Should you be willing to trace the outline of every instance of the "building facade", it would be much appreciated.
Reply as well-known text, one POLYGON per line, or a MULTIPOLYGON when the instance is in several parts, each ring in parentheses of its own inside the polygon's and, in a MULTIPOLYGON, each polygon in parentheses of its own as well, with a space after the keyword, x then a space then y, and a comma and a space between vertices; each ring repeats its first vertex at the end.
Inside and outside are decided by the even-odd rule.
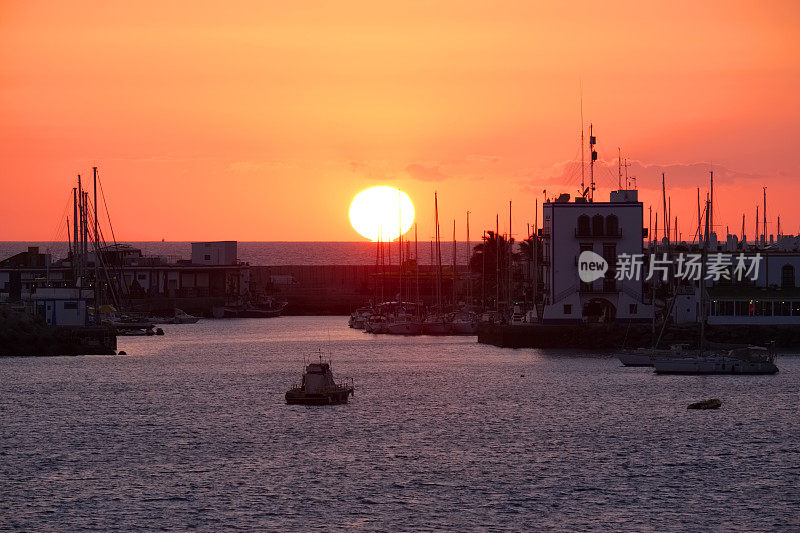
POLYGON ((643 207, 635 190, 611 191, 610 202, 589 202, 581 197, 570 203, 568 195, 562 195, 558 200, 545 202, 543 206, 543 227, 540 231, 543 242, 542 269, 544 302, 542 316, 542 323, 619 322, 651 322, 653 318, 652 303, 643 289, 643 279, 616 280, 617 258, 622 254, 643 254, 643 239, 647 236, 643 225, 643 207), (609 268, 602 277, 589 283, 581 282, 578 257, 589 250, 604 259, 609 268))

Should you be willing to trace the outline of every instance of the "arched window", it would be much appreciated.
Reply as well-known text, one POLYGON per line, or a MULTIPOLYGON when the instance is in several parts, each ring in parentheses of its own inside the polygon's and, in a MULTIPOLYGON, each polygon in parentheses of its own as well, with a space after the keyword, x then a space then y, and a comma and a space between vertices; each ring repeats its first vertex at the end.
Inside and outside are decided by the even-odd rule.
POLYGON ((604 220, 603 216, 598 214, 592 218, 592 234, 596 236, 602 236, 604 233, 604 220))
POLYGON ((606 217, 606 229, 607 235, 612 236, 617 236, 619 233, 619 227, 618 216, 611 214, 606 217))
POLYGON ((578 217, 578 226, 577 231, 579 236, 586 236, 590 235, 590 219, 588 215, 582 215, 578 217))
POLYGON ((781 286, 785 288, 791 288, 795 287, 795 271, 793 265, 787 264, 782 267, 781 274, 781 286))

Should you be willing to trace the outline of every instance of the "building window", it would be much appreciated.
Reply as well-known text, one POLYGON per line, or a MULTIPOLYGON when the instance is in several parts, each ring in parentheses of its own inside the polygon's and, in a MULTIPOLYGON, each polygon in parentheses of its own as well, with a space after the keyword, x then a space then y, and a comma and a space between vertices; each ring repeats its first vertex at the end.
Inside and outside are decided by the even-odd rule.
POLYGON ((65 310, 77 310, 78 307, 77 302, 71 301, 67 301, 69 302, 64 302, 64 306, 63 306, 65 310))
POLYGON ((750 314, 749 301, 735 301, 735 316, 749 316, 750 314))
POLYGON ((724 316, 734 316, 734 301, 713 301, 712 313, 713 315, 724 316))
POLYGON ((563 310, 564 314, 571 314, 571 310, 572 310, 571 304, 564 304, 563 306, 563 310))
POLYGON ((633 303, 629 305, 629 310, 630 314, 637 314, 638 312, 638 304, 633 303))
POLYGON ((774 316, 789 316, 791 311, 790 302, 786 301, 775 301, 774 304, 774 316))
POLYGON ((598 214, 592 218, 592 234, 595 236, 602 236, 604 233, 604 220, 603 216, 598 214))
POLYGON ((606 217, 606 234, 610 236, 617 236, 619 233, 619 225, 618 216, 611 214, 606 217))
POLYGON ((577 234, 580 236, 590 236, 590 219, 588 215, 582 215, 578 217, 578 221, 577 234))
POLYGON ((782 267, 781 274, 781 286, 784 288, 791 288, 795 286, 795 275, 794 266, 787 264, 782 267))
POLYGON ((211 255, 207 254, 203 256, 205 261, 210 261, 211 259, 211 255))

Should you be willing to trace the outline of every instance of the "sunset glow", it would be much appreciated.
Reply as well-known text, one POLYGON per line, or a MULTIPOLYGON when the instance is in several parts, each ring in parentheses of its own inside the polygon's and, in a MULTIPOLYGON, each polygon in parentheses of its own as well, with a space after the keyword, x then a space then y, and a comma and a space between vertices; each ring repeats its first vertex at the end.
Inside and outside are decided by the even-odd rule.
POLYGON ((391 241, 408 232, 414 222, 414 207, 407 194, 393 187, 377 186, 365 190, 356 195, 350 206, 349 217, 353 228, 361 235, 373 241, 391 241))
POLYGON ((597 198, 605 198, 617 184, 619 146, 646 207, 660 205, 662 171, 685 239, 697 224, 695 186, 707 187, 708 170, 715 169, 716 231, 739 228, 744 211, 749 234, 762 185, 769 188, 768 228, 800 231, 800 217, 793 207, 800 192, 800 166, 793 137, 800 115, 796 96, 800 90, 799 2, 619 2, 511 2, 347 2, 302 4, 243 0, 226 4, 183 2, 3 2, 0 8, 0 156, 6 208, 0 214, 2 240, 53 239, 74 177, 98 165, 118 238, 130 240, 348 240, 354 236, 344 210, 355 192, 380 183, 398 186, 417 200, 420 236, 433 236, 433 191, 440 191, 442 220, 462 219, 470 209, 473 228, 494 228, 496 215, 513 199, 515 233, 532 222, 543 191, 575 195, 580 185, 581 90, 585 128, 592 122, 598 141, 597 198))

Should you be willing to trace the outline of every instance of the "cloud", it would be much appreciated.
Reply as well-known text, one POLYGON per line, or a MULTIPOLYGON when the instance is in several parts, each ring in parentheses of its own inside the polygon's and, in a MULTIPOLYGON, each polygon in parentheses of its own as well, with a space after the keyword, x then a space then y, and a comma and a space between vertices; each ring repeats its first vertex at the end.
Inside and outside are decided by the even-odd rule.
MULTIPOLYGON (((664 174, 667 187, 687 188, 700 186, 705 187, 709 182, 709 172, 713 170, 716 184, 723 185, 746 182, 762 182, 769 176, 745 172, 706 162, 678 163, 653 163, 636 160, 627 160, 627 173, 631 185, 641 189, 660 189, 662 172, 664 174)), ((556 163, 547 168, 529 169, 523 172, 518 180, 523 190, 540 193, 543 188, 574 193, 580 189, 581 179, 581 161, 568 160, 556 163)), ((595 162, 594 169, 596 187, 613 188, 618 187, 619 173, 618 159, 609 161, 601 160, 595 162)), ((590 167, 588 163, 584 167, 584 184, 588 187, 590 180, 590 167)), ((625 186, 625 167, 622 166, 622 185, 625 186)))
POLYGON ((449 177, 441 171, 439 166, 422 164, 420 163, 413 163, 406 166, 405 171, 414 178, 423 181, 441 181, 446 179, 449 177))

